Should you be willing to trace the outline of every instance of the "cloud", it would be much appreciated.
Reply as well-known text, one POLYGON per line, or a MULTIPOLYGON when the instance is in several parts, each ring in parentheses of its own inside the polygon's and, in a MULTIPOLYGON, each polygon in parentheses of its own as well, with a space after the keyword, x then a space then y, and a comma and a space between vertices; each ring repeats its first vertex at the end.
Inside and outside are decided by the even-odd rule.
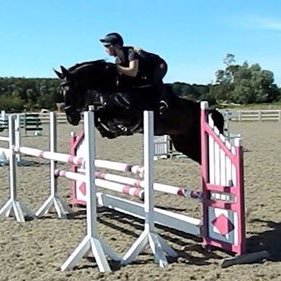
POLYGON ((246 16, 242 17, 241 22, 245 27, 253 29, 264 30, 277 31, 281 31, 281 19, 268 17, 261 16, 255 15, 246 16))
POLYGON ((257 19, 257 26, 260 28, 270 30, 277 31, 281 31, 281 21, 280 19, 266 18, 261 18, 257 19))

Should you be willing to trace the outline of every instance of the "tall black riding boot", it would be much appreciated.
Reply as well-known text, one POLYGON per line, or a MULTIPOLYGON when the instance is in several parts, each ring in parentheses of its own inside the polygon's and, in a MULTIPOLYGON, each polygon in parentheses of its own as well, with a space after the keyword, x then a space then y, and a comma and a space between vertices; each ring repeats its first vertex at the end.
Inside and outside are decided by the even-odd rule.
POLYGON ((165 116, 166 115, 169 108, 169 102, 167 97, 166 90, 163 84, 162 84, 158 86, 159 98, 159 113, 161 116, 165 116))

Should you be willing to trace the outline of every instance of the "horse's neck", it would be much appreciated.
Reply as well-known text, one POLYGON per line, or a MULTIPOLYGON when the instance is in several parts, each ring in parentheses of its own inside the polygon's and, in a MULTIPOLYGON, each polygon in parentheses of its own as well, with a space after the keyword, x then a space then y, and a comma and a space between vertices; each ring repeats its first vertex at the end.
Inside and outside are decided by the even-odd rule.
POLYGON ((111 63, 107 63, 101 60, 102 61, 94 61, 84 62, 76 65, 72 67, 74 75, 76 73, 77 80, 81 82, 79 83, 81 88, 87 90, 96 90, 100 92, 105 91, 111 91, 113 92, 118 90, 118 78, 116 70, 115 65, 111 63))

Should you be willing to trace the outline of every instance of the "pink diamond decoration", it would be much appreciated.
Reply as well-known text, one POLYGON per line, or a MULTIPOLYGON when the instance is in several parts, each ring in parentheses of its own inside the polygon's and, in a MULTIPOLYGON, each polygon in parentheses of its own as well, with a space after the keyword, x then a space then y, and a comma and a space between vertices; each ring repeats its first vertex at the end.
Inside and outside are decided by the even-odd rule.
POLYGON ((84 196, 86 195, 86 187, 84 183, 80 185, 79 188, 79 189, 84 196))
POLYGON ((229 219, 223 214, 221 214, 212 221, 212 223, 220 233, 220 234, 225 236, 226 235, 232 231, 233 231, 235 227, 229 219))

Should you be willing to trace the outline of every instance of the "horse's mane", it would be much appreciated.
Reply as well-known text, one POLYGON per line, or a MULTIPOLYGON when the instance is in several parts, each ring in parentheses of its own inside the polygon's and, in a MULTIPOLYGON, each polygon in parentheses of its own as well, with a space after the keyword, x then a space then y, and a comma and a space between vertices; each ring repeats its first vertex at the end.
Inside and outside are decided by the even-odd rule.
POLYGON ((83 63, 78 63, 72 66, 67 70, 72 73, 76 72, 93 67, 95 67, 99 65, 114 65, 111 63, 107 62, 103 59, 99 59, 101 60, 90 61, 82 62, 83 63))
POLYGON ((113 65, 113 63, 107 62, 105 60, 101 59, 102 60, 87 61, 79 63, 77 63, 69 68, 68 71, 71 72, 78 71, 84 68, 87 68, 93 66, 102 65, 106 64, 107 65, 113 65))

